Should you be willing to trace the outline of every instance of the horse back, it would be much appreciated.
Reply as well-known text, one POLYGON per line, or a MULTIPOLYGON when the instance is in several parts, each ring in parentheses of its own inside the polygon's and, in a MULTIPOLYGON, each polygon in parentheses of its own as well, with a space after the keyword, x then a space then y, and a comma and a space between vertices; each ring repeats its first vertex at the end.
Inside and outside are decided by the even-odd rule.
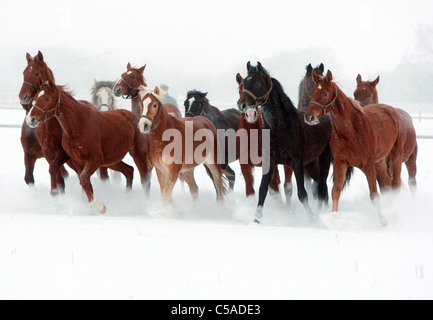
POLYGON ((240 111, 232 108, 232 109, 223 110, 222 113, 223 114, 228 126, 227 130, 228 129, 232 129, 236 131, 238 129, 241 122, 242 114, 240 111))

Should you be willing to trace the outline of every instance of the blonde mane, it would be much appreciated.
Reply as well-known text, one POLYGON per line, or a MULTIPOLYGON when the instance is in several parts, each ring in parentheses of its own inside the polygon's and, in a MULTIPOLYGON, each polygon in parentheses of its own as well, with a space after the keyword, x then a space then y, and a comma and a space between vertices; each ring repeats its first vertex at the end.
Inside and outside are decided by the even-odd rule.
POLYGON ((153 87, 140 86, 139 89, 139 94, 141 99, 143 99, 147 94, 151 94, 162 104, 166 103, 165 102, 165 97, 161 96, 163 95, 157 94, 155 93, 155 89, 156 87, 151 88, 153 87))

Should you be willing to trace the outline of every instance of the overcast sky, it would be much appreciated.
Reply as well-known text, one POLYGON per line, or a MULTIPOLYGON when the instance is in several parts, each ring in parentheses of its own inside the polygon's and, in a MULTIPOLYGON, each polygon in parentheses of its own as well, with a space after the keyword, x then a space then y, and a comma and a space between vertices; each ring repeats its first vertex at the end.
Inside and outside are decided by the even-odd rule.
MULTIPOLYGON (((90 0, 53 1, 16 0, 0 2, 1 53, 3 62, 16 52, 15 48, 34 54, 39 50, 56 46, 68 47, 76 54, 95 57, 109 53, 121 71, 129 61, 135 66, 147 63, 148 67, 166 68, 181 74, 202 75, 223 72, 241 63, 245 65, 247 61, 261 61, 284 52, 302 51, 310 48, 331 52, 338 63, 337 73, 352 74, 362 73, 373 76, 379 70, 391 70, 397 66, 414 45, 418 26, 432 25, 433 0, 378 0, 348 1, 330 0, 322 1, 308 0, 304 1, 262 0, 139 0, 90 0)), ((309 57, 305 57, 305 63, 310 62, 309 57)), ((44 52, 46 56, 55 53, 44 52)))

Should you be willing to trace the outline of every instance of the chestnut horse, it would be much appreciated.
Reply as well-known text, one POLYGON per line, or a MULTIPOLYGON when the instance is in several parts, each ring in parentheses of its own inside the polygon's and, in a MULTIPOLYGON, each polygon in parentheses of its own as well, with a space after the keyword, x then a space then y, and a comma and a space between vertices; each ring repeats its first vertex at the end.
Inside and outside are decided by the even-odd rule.
MULTIPOLYGON (((400 134, 404 142, 404 149, 402 162, 404 162, 407 168, 409 176, 409 187, 414 194, 417 184, 416 178, 417 170, 416 160, 417 161, 418 148, 415 128, 411 116, 404 110, 397 108, 396 109, 399 115, 400 125, 400 134)), ((379 102, 378 92, 376 87, 380 80, 380 76, 373 81, 363 81, 361 75, 358 75, 357 80, 357 88, 354 94, 355 99, 361 103, 364 106, 372 104, 378 104, 379 102)), ((392 167, 388 167, 392 178, 394 189, 400 187, 400 177, 394 175, 394 171, 392 167)))
POLYGON ((332 128, 330 120, 325 117, 315 129, 303 123, 303 116, 285 93, 283 87, 276 79, 272 78, 258 61, 257 67, 252 67, 249 61, 247 65, 248 75, 244 80, 244 88, 238 101, 239 110, 247 114, 251 108, 256 109, 261 106, 263 118, 263 129, 270 129, 270 171, 263 174, 260 190, 255 222, 259 223, 263 215, 263 207, 275 167, 279 164, 288 165, 294 170, 298 189, 298 198, 303 205, 310 218, 315 218, 308 202, 308 196, 304 184, 304 172, 306 168, 310 175, 318 184, 318 193, 320 204, 326 203, 328 199, 327 179, 329 172, 332 154, 329 145, 329 141, 332 128))
MULTIPOLYGON (((34 184, 33 170, 37 158, 45 157, 49 164, 58 156, 66 156, 61 144, 61 139, 62 131, 58 121, 53 118, 47 118, 47 120, 35 129, 28 126, 24 121, 22 130, 21 141, 24 150, 26 171, 25 180, 27 184, 34 184)), ((19 94, 20 102, 26 109, 27 116, 32 106, 33 99, 40 89, 44 81, 50 79, 54 82, 54 76, 52 71, 48 67, 40 50, 37 55, 32 58, 27 52, 26 57, 28 64, 23 73, 24 81, 19 94)), ((67 176, 67 172, 62 165, 59 173, 54 173, 50 172, 51 178, 51 194, 55 196, 59 191, 63 194, 65 186, 63 176, 67 176)), ((68 161, 69 166, 75 170, 73 163, 68 161)))
MULTIPOLYGON (((254 185, 254 179, 252 174, 254 167, 261 167, 262 163, 256 164, 259 162, 251 158, 250 145, 251 137, 251 133, 253 130, 257 130, 259 134, 259 141, 261 141, 261 131, 263 126, 262 113, 260 107, 256 110, 250 109, 250 114, 241 113, 241 122, 237 131, 246 130, 248 139, 248 146, 240 146, 240 140, 238 137, 237 146, 238 151, 241 155, 245 147, 248 154, 248 163, 241 163, 241 169, 246 185, 246 196, 248 197, 255 194, 254 185)), ((292 174, 292 169, 288 166, 284 166, 285 174, 285 182, 284 186, 287 203, 290 203, 291 195, 292 197, 293 188, 291 180, 292 174)), ((272 180, 269 186, 270 189, 277 194, 279 194, 280 175, 279 174, 278 167, 276 167, 272 180)), ((239 72, 236 76, 236 80, 239 86, 239 94, 243 93, 243 79, 239 72)), ((261 158, 262 156, 261 143, 259 143, 257 156, 261 158)))
POLYGON ((195 182, 193 173, 195 167, 203 163, 211 175, 217 194, 218 199, 222 200, 227 191, 227 187, 223 182, 222 171, 220 163, 218 138, 216 128, 210 120, 201 116, 185 119, 179 119, 169 114, 167 110, 163 107, 163 99, 160 95, 160 91, 158 87, 153 90, 143 87, 140 93, 142 99, 140 103, 141 111, 142 115, 139 122, 140 131, 150 134, 151 139, 150 156, 156 170, 162 194, 163 205, 166 205, 171 202, 172 191, 180 173, 183 173, 184 178, 190 189, 194 199, 198 198, 198 188, 195 182), (205 148, 206 154, 203 156, 202 142, 194 138, 200 131, 205 137, 207 142, 211 142, 211 146, 205 148), (175 132, 182 141, 176 141, 176 135, 173 143, 164 139, 166 132, 175 132), (187 130, 187 126, 193 130, 194 137, 190 138, 194 141, 186 141, 187 130), (168 148, 174 144, 174 159, 169 159, 172 153, 167 154, 168 148), (194 154, 187 154, 186 144, 191 145, 192 149, 190 151, 194 154), (200 151, 200 159, 195 155, 200 151), (185 146, 185 153, 183 147, 185 146))
POLYGON ((64 90, 64 87, 56 86, 50 78, 42 86, 35 103, 27 117, 27 122, 31 127, 35 127, 49 117, 55 117, 62 128, 62 145, 68 156, 67 158, 56 158, 50 165, 50 171, 55 172, 61 164, 70 157, 73 161, 79 174, 80 183, 86 193, 91 206, 100 213, 106 213, 106 206, 94 198, 93 190, 90 179, 94 172, 101 167, 106 167, 124 174, 127 181, 127 189, 132 189, 134 168, 122 162, 125 155, 132 150, 131 154, 140 172, 143 183, 149 183, 151 168, 148 158, 149 139, 143 140, 144 135, 140 134, 138 127, 138 120, 136 116, 127 110, 115 110, 103 112, 97 110, 94 106, 76 101, 70 93, 64 90))
POLYGON ((333 212, 337 212, 339 208, 339 200, 348 166, 353 166, 358 168, 366 175, 370 191, 370 198, 376 206, 382 225, 387 225, 386 219, 382 215, 377 188, 376 177, 384 187, 392 186, 387 170, 386 157, 390 155, 393 166, 395 172, 399 172, 398 167, 402 168, 399 160, 402 156, 404 141, 399 140, 399 113, 393 108, 386 105, 371 105, 364 108, 356 101, 346 96, 333 80, 332 72, 328 71, 326 76, 321 76, 313 72, 313 79, 316 84, 311 93, 312 98, 307 112, 305 116, 305 122, 313 126, 319 124, 319 120, 326 114, 330 113, 333 128, 330 143, 333 156, 334 172, 334 185, 332 193, 333 207, 333 212))
MULTIPOLYGON (((125 99, 131 99, 131 110, 137 117, 141 117, 140 110, 140 87, 142 86, 147 87, 146 79, 144 77, 143 73, 146 67, 146 65, 140 68, 133 68, 130 63, 128 63, 126 72, 122 74, 120 80, 118 80, 114 86, 114 94, 118 97, 122 96, 125 99)), ((164 108, 172 115, 179 119, 182 119, 182 115, 178 108, 174 105, 169 103, 164 103, 164 108)))

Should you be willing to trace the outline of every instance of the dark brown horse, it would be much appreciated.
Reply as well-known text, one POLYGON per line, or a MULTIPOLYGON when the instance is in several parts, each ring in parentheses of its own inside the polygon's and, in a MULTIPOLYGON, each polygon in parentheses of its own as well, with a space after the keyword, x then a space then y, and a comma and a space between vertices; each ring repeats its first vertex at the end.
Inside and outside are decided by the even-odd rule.
MULTIPOLYGON (((261 141, 261 133, 263 125, 262 114, 260 107, 256 110, 251 109, 249 114, 242 113, 241 118, 241 122, 238 129, 238 137, 244 129, 248 139, 247 138, 248 143, 241 144, 239 137, 237 143, 237 147, 239 154, 248 153, 248 163, 244 163, 241 160, 241 169, 246 185, 246 193, 247 197, 251 196, 255 194, 253 173, 254 167, 261 167, 262 163, 256 159, 252 159, 251 147, 252 135, 253 132, 259 132, 259 141, 261 141)), ((285 182, 284 186, 287 202, 289 203, 293 192, 293 188, 291 180, 292 174, 292 169, 288 166, 284 166, 285 174, 285 182)), ((279 174, 278 167, 276 167, 272 180, 269 187, 272 192, 279 194, 280 175, 279 174)), ((238 73, 236 77, 236 80, 239 86, 239 94, 242 94, 244 88, 242 76, 238 73)), ((260 160, 262 159, 262 152, 261 143, 259 143, 257 147, 257 155, 260 160)))
MULTIPOLYGON (((409 185, 412 191, 415 192, 417 184, 416 178, 417 170, 416 160, 417 161, 418 148, 416 136, 416 131, 411 116, 404 110, 397 108, 396 109, 399 115, 400 125, 400 135, 404 141, 404 149, 402 162, 403 161, 407 168, 409 176, 409 185)), ((354 93, 354 98, 364 106, 372 104, 378 104, 379 100, 377 86, 380 80, 380 76, 373 81, 363 81, 361 75, 358 75, 357 79, 357 88, 354 93)), ((393 181, 393 187, 398 188, 400 184, 400 177, 394 175, 392 165, 387 167, 393 181)))
POLYGON ((245 113, 251 108, 257 109, 261 105, 263 120, 263 129, 270 129, 270 169, 268 173, 264 173, 261 184, 258 207, 256 213, 256 222, 259 223, 262 216, 263 207, 275 167, 279 164, 288 165, 292 168, 295 174, 298 190, 298 197, 310 217, 314 219, 314 215, 308 203, 308 196, 304 184, 304 172, 306 168, 310 175, 318 184, 318 194, 320 203, 326 203, 328 199, 327 179, 331 161, 331 153, 329 145, 329 141, 332 127, 329 119, 325 118, 320 121, 320 125, 314 128, 304 124, 303 115, 293 104, 278 81, 270 76, 259 62, 256 68, 247 63, 248 76, 244 80, 244 88, 238 101, 238 105, 241 111, 245 113))
POLYGON ((326 76, 320 76, 313 72, 313 79, 316 84, 311 93, 311 102, 305 117, 305 122, 313 126, 319 124, 319 120, 326 114, 330 112, 333 129, 330 142, 334 161, 334 185, 332 194, 333 204, 333 212, 337 212, 339 208, 339 200, 348 166, 353 166, 358 168, 367 176, 370 192, 370 198, 376 206, 383 226, 387 223, 382 214, 379 202, 376 179, 384 186, 392 186, 387 170, 386 158, 390 155, 395 174, 401 170, 401 159, 403 151, 403 142, 399 137, 399 113, 393 108, 386 105, 371 105, 364 108, 356 101, 347 97, 333 81, 333 75, 329 70, 326 76))
MULTIPOLYGON (((38 158, 45 157, 49 164, 53 161, 57 154, 65 156, 64 151, 61 145, 61 138, 62 132, 59 123, 54 118, 46 119, 48 120, 35 129, 28 126, 24 121, 22 129, 21 142, 24 150, 26 171, 25 180, 27 184, 34 184, 34 179, 33 172, 35 163, 38 158)), ((26 57, 28 64, 23 73, 24 81, 19 94, 20 102, 26 110, 26 116, 31 108, 34 97, 39 91, 44 81, 51 79, 54 83, 54 77, 53 73, 48 67, 40 50, 37 55, 32 58, 27 52, 26 57)), ((67 172, 62 165, 59 174, 54 174, 50 172, 51 178, 51 194, 55 195, 59 192, 64 192, 65 185, 63 176, 67 176, 67 172)), ((67 163, 74 169, 72 162, 67 163)))
POLYGON ((308 108, 310 102, 311 96, 311 91, 315 84, 312 78, 312 74, 313 70, 317 73, 315 74, 323 75, 324 70, 324 66, 323 63, 313 69, 312 65, 310 63, 306 68, 306 73, 299 86, 299 98, 298 109, 303 112, 306 112, 308 108))
POLYGON ((76 101, 70 93, 64 90, 64 87, 56 86, 50 78, 42 86, 35 103, 27 117, 28 126, 35 127, 52 117, 57 119, 62 129, 62 138, 61 145, 66 152, 67 158, 57 158, 50 163, 50 171, 55 172, 63 162, 70 158, 73 160, 79 175, 80 183, 87 195, 90 205, 100 213, 106 213, 105 205, 95 200, 90 179, 94 172, 101 167, 107 167, 113 170, 122 172, 126 178, 128 190, 132 187, 134 169, 122 162, 125 154, 132 150, 131 154, 140 172, 142 183, 150 180, 151 167, 148 156, 149 140, 143 140, 144 135, 140 134, 138 127, 138 117, 126 110, 115 110, 103 112, 97 110, 94 106, 76 101))
POLYGON ((227 190, 223 183, 222 172, 220 163, 218 137, 216 129, 212 122, 206 118, 201 116, 187 119, 179 119, 169 114, 163 106, 163 99, 160 95, 160 91, 157 86, 153 91, 148 88, 142 87, 142 100, 140 104, 142 114, 139 124, 140 130, 145 133, 149 133, 151 138, 150 156, 156 170, 161 189, 163 203, 166 205, 171 202, 172 191, 180 173, 183 173, 184 178, 189 186, 194 199, 198 198, 198 188, 195 182, 193 174, 195 167, 203 163, 210 174, 216 190, 218 199, 222 200, 227 190), (202 149, 202 142, 194 135, 205 132, 205 142, 210 142, 210 146, 202 149), (174 134, 174 140, 170 141, 163 137, 170 131, 174 134), (187 131, 187 127, 190 127, 192 136, 188 138, 187 131), (187 149, 187 145, 191 145, 191 150, 187 149))

